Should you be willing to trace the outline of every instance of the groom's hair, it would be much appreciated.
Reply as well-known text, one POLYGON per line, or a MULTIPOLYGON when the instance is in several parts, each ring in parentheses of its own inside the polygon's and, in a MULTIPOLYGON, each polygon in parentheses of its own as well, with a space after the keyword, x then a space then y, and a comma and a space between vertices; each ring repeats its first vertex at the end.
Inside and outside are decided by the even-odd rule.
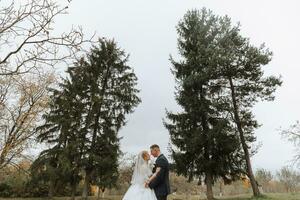
POLYGON ((156 148, 160 149, 159 145, 155 144, 154 144, 150 146, 150 149, 155 149, 156 148))

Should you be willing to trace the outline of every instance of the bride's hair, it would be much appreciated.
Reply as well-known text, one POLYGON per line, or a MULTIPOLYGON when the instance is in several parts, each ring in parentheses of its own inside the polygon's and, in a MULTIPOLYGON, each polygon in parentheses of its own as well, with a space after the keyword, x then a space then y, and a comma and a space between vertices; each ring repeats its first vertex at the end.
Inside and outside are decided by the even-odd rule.
POLYGON ((148 152, 144 150, 139 153, 136 159, 136 163, 135 164, 132 178, 131 183, 132 184, 145 184, 145 182, 149 177, 151 175, 151 171, 148 165, 147 164, 148 161, 146 160, 150 157, 149 156, 148 152))
POLYGON ((145 161, 146 160, 148 153, 145 149, 143 152, 142 150, 142 157, 145 161))

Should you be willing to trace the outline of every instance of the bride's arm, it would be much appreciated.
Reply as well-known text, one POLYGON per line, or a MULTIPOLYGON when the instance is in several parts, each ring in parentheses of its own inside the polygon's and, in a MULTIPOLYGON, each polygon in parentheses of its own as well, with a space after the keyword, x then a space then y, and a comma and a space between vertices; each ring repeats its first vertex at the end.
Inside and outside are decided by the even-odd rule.
POLYGON ((158 173, 160 172, 161 168, 159 167, 157 167, 155 173, 148 179, 147 183, 149 184, 152 180, 156 178, 158 173))

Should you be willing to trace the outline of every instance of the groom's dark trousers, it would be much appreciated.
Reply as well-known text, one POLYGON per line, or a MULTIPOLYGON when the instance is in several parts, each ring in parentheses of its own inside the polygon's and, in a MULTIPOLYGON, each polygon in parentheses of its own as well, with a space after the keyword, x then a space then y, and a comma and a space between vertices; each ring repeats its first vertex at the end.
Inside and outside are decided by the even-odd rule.
POLYGON ((167 200, 167 196, 157 196, 157 200, 167 200))

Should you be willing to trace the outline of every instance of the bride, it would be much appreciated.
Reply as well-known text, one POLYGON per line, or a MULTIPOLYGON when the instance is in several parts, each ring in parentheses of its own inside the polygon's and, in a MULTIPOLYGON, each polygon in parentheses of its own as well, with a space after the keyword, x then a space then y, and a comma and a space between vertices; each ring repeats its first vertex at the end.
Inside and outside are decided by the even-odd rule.
POLYGON ((130 188, 128 190, 123 198, 123 200, 157 200, 154 191, 149 188, 145 187, 145 183, 154 178, 155 174, 153 176, 152 173, 152 168, 149 163, 150 157, 149 153, 146 151, 142 151, 138 156, 135 165, 133 174, 130 188))

